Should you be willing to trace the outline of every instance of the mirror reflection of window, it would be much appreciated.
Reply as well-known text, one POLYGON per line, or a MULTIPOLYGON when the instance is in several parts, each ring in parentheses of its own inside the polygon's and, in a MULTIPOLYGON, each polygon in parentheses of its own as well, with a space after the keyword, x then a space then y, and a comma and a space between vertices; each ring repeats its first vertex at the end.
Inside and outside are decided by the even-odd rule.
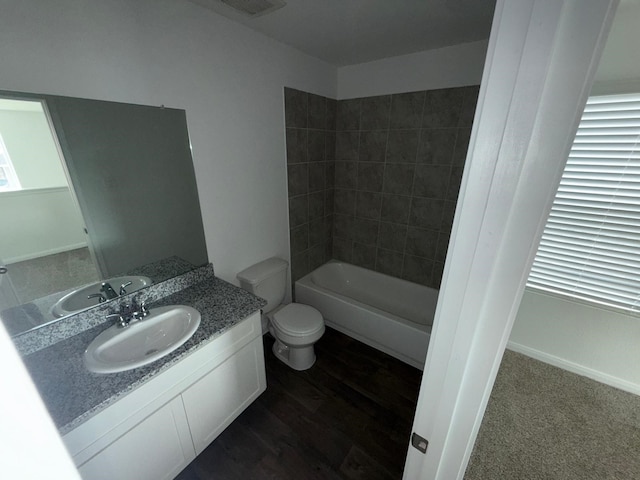
POLYGON ((20 186, 12 190, 26 190, 52 188, 69 188, 69 183, 57 147, 55 140, 41 100, 31 100, 0 98, 0 135, 3 139, 0 143, 0 164, 5 163, 12 166, 7 170, 12 170, 20 186))
POLYGON ((0 130, 0 192, 19 190, 22 188, 9 154, 2 136, 2 132, 0 130))

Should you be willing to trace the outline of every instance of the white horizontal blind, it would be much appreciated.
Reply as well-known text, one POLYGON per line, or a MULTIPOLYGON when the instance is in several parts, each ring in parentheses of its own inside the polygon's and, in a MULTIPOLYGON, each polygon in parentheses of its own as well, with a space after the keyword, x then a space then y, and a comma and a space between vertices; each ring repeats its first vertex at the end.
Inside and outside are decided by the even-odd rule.
POLYGON ((541 290, 631 311, 640 311, 640 94, 591 97, 585 108, 528 281, 528 286, 541 290))

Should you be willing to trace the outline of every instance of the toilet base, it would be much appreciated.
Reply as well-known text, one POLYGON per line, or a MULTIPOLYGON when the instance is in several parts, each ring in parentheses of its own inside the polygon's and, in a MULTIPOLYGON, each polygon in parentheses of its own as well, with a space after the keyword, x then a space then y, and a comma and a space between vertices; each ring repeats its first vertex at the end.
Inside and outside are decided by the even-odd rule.
POLYGON ((276 338, 272 350, 275 356, 284 363, 293 369, 299 371, 307 370, 312 367, 316 359, 315 353, 313 345, 301 347, 291 347, 284 344, 276 338))

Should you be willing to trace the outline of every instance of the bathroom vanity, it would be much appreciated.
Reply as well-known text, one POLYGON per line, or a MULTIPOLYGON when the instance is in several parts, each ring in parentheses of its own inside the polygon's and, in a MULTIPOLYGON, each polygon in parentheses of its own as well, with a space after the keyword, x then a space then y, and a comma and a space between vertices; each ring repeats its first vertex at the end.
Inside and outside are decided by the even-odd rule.
POLYGON ((103 323, 24 356, 24 360, 83 479, 172 479, 215 439, 266 387, 260 311, 265 301, 213 276, 212 272, 204 280, 150 302, 151 311, 163 305, 189 305, 201 313, 201 323, 194 335, 181 347, 149 365, 113 374, 91 373, 83 363, 83 353, 89 343, 111 323, 103 323))
MULTIPOLYGON (((15 137, 15 145, 50 142, 50 155, 39 155, 45 163, 32 169, 55 173, 56 183, 39 185, 13 196, 4 195, 4 208, 16 221, 3 237, 2 252, 12 260, 4 273, 6 281, 17 260, 39 259, 38 265, 48 264, 50 269, 29 267, 29 275, 40 288, 15 289, 12 282, 3 282, 6 289, 0 297, 0 319, 9 330, 53 421, 84 479, 172 479, 266 388, 260 312, 266 301, 215 277, 208 256, 184 110, 32 93, 0 92, 9 110, 36 112, 28 117, 31 127, 15 137), (68 272, 50 252, 69 252, 87 246, 92 262, 74 263, 66 255, 68 272), (55 203, 45 194, 54 185, 61 202, 55 203), (52 227, 57 233, 79 231, 81 236, 51 236, 52 227), (33 242, 51 237, 53 244, 33 242)), ((22 161, 31 163, 33 155, 23 154, 22 161)))
POLYGON ((65 435, 63 439, 76 464, 83 479, 172 479, 218 436, 266 387, 260 320, 260 314, 255 313, 195 352, 189 355, 65 435))

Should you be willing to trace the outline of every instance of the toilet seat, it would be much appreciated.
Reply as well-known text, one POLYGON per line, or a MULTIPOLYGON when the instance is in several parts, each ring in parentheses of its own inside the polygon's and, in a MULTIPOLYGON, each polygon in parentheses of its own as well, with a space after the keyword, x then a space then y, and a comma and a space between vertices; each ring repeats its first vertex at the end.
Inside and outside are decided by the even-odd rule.
POLYGON ((278 311, 273 315, 272 322, 277 329, 290 336, 303 337, 312 335, 324 329, 324 323, 323 318, 319 311, 310 306, 296 303, 290 303, 278 311))

